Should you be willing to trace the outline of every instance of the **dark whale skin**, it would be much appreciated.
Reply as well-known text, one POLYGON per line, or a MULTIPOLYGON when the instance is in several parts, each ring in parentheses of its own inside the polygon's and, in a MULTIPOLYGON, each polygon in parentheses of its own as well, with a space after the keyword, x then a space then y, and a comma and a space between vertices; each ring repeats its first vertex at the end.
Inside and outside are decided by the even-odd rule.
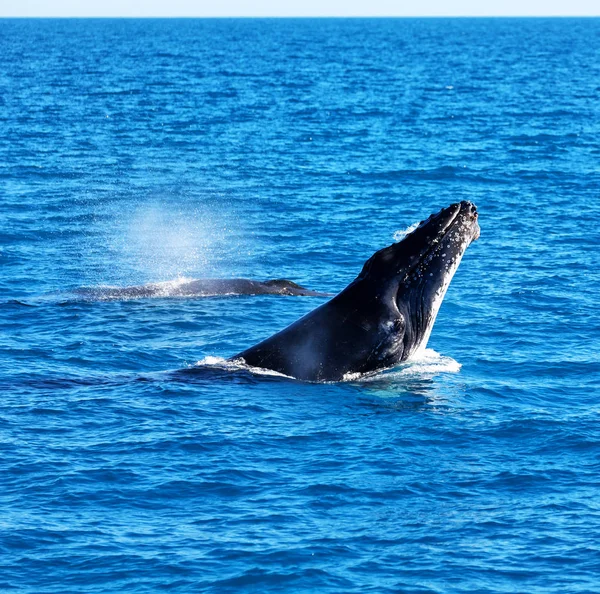
POLYGON ((294 378, 309 381, 341 381, 348 374, 362 374, 388 368, 407 359, 425 347, 441 302, 450 281, 468 245, 479 236, 478 214, 474 204, 465 201, 450 206, 432 215, 401 241, 377 252, 366 262, 357 278, 335 297, 274 335, 234 356, 230 360, 241 360, 250 366, 273 370, 294 378))

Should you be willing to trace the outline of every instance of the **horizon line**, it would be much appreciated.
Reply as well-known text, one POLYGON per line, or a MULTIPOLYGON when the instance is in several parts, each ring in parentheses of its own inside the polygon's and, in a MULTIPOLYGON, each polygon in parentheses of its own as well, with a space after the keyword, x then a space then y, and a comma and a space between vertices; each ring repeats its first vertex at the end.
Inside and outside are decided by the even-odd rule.
POLYGON ((237 15, 128 15, 30 15, 0 15, 0 19, 420 19, 445 19, 456 18, 479 19, 522 19, 548 18, 552 19, 587 18, 591 19, 600 18, 600 12, 596 14, 493 14, 489 15, 481 14, 398 15, 363 15, 359 14, 353 15, 248 15, 241 14, 237 15))

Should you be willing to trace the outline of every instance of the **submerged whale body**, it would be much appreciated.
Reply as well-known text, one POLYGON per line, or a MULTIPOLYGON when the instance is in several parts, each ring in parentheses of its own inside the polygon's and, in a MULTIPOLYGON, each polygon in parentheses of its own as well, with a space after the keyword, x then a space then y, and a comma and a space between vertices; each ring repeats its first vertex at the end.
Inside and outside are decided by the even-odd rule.
POLYGON ((271 337, 231 358, 255 367, 270 369, 298 379, 310 381, 339 381, 349 374, 361 374, 389 368, 424 350, 444 295, 466 249, 479 235, 478 215, 475 204, 464 201, 443 209, 422 222, 401 241, 378 251, 366 262, 357 278, 335 297, 271 337))
POLYGON ((105 300, 136 299, 158 297, 201 297, 247 295, 264 295, 269 294, 303 296, 328 296, 329 294, 311 290, 285 279, 278 279, 263 281, 244 279, 177 279, 179 280, 124 287, 102 287, 84 288, 76 290, 75 294, 82 298, 92 300, 105 300))

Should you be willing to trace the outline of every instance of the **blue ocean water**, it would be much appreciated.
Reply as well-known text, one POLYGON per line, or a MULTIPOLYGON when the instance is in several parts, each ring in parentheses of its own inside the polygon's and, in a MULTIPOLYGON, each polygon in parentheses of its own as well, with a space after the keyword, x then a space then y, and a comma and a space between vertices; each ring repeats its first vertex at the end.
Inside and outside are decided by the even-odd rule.
POLYGON ((595 19, 361 19, 353 20, 0 20, 0 592, 46 592, 596 592, 600 589, 600 322, 600 230, 600 21, 595 19), (366 259, 409 225, 458 200, 474 200, 480 211, 481 238, 468 249, 437 317, 427 359, 362 381, 315 385, 228 368, 218 362, 284 327, 325 300, 321 298, 260 296, 93 301, 77 298, 73 290, 205 277, 288 278, 314 289, 337 292, 353 279, 366 259))

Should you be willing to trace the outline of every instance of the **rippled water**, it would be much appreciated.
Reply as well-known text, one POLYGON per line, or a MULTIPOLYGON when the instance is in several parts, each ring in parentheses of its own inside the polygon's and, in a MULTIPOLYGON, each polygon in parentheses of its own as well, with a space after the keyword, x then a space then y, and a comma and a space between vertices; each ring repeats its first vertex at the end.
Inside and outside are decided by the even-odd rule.
POLYGON ((599 20, 374 20, 0 20, 0 573, 0 590, 31 592, 242 592, 590 592, 598 590, 600 510, 599 343, 600 31, 599 20), (433 211, 464 198, 479 205, 482 237, 469 248, 442 306, 425 359, 363 380, 316 385, 231 368, 223 359, 275 332, 325 300, 311 297, 254 296, 93 301, 72 298, 76 288, 129 285, 207 277, 287 278, 319 291, 338 292, 357 274, 366 258, 433 211))

